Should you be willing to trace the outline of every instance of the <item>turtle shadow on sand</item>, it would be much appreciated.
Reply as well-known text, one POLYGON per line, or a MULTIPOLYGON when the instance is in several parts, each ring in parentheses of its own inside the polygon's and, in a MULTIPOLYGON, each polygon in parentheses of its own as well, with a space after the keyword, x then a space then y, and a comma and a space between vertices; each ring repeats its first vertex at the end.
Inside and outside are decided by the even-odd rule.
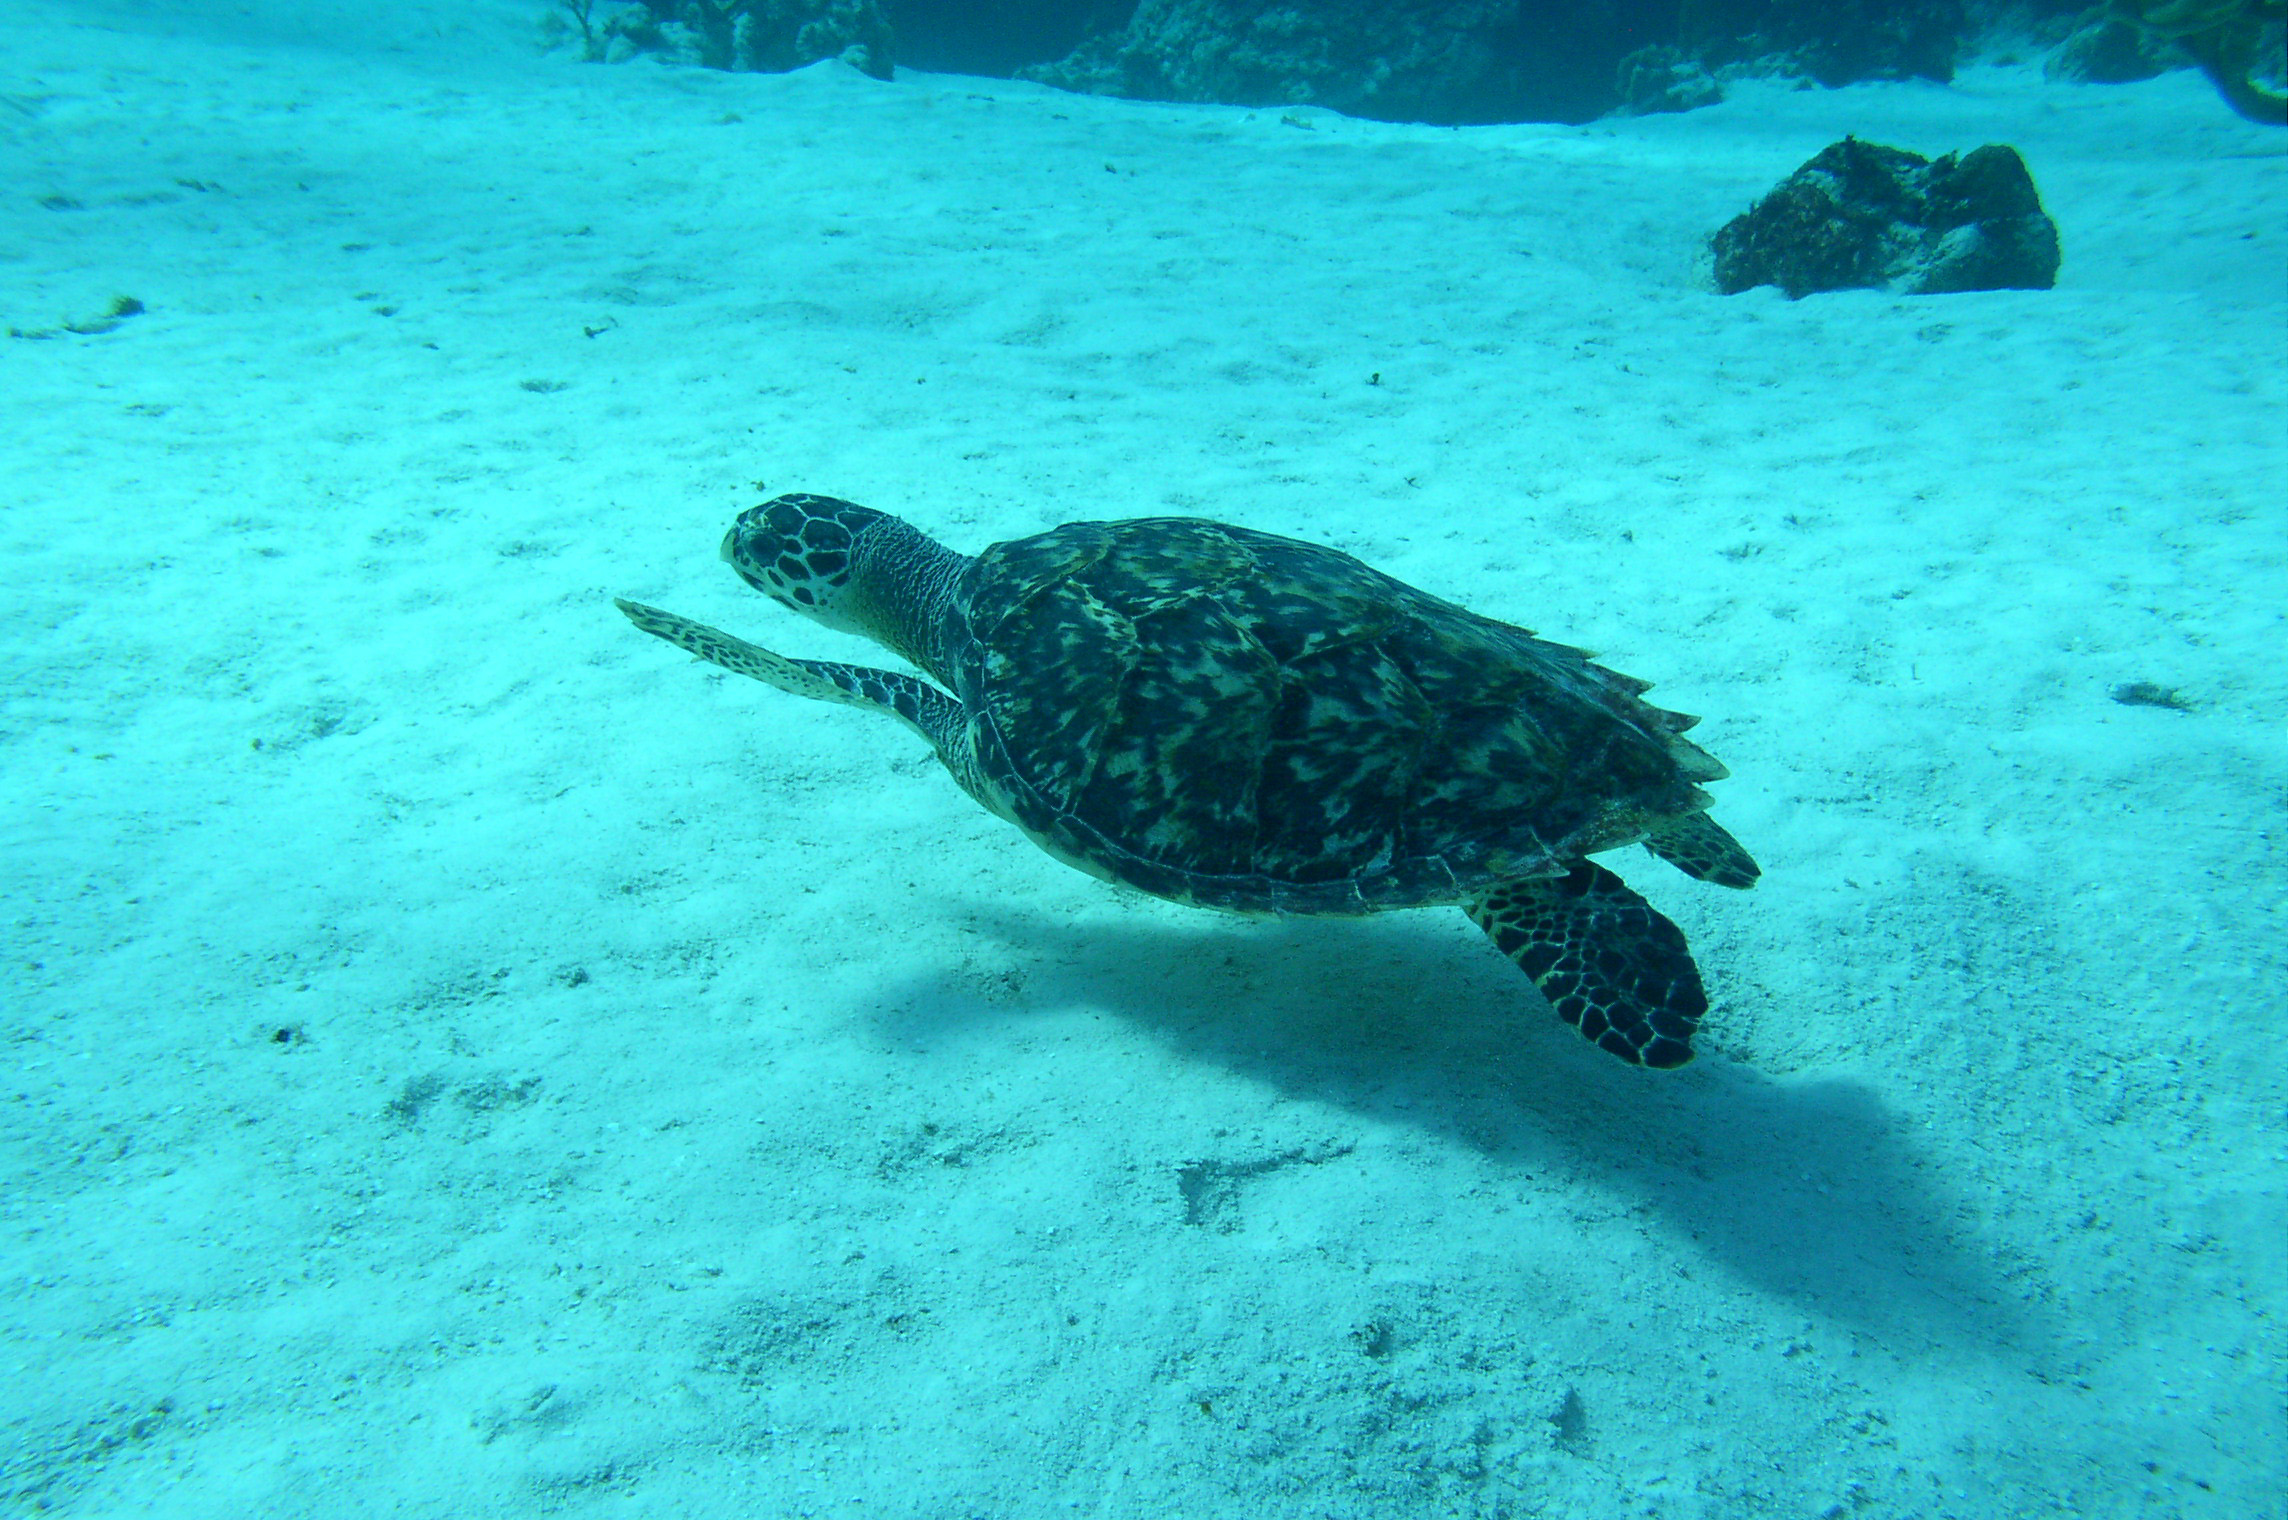
POLYGON ((1781 1297, 1873 1336, 1900 1355, 1928 1348, 2041 1356, 2054 1331, 2021 1289, 2003 1281, 1962 1224, 1939 1157, 1922 1152, 1873 1088, 1847 1078, 1776 1080, 1724 1057, 1719 1044, 1685 1070, 1661 1075, 1617 1065, 1581 1043, 1459 923, 1442 927, 1431 914, 1362 921, 1064 927, 1003 908, 966 904, 960 915, 990 946, 1022 948, 1022 991, 1016 998, 986 996, 971 972, 884 990, 882 1032, 902 1039, 993 1023, 1020 1024, 1032 1013, 1080 1005, 1109 1011, 1191 1059, 1213 1063, 1286 1094, 1464 1143, 1496 1162, 1613 1200, 1656 1221, 1686 1270, 1706 1258, 1753 1290, 1781 1297))

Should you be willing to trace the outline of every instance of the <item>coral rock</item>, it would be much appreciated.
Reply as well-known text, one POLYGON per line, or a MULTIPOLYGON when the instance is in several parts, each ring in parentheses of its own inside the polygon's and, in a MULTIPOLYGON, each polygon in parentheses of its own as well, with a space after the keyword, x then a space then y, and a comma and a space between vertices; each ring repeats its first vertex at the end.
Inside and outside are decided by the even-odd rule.
POLYGON ((1765 284, 1778 285, 1792 300, 1827 289, 1874 288, 1918 294, 2009 288, 2052 288, 2061 257, 2055 225, 2043 211, 2033 182, 2016 150, 1995 144, 1932 161, 1914 153, 1848 138, 1825 149, 1713 238, 1716 285, 1727 295, 1765 284))

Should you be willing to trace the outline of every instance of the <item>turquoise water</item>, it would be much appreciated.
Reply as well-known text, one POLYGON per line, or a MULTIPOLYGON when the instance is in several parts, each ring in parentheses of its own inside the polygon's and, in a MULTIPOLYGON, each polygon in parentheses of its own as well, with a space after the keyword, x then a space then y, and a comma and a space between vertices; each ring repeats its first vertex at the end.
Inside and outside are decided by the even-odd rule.
POLYGON ((230 8, 16 1, 0 49, 0 499, 10 601, 0 616, 0 893, 7 953, 0 1489, 11 1514, 1206 1517, 2268 1516, 2288 1486, 2281 1406, 2282 625, 2284 147, 2188 72, 2100 88, 1990 62, 1945 85, 1758 85, 1685 115, 1455 129, 1075 96, 1005 79, 584 65, 540 48, 525 4, 230 8), (1647 679, 1729 769, 1717 811, 1766 868, 1753 893, 1702 886, 1629 849, 1606 860, 1689 933, 1714 1001, 1693 1066, 1648 1074, 1583 1045, 1459 912, 1256 922, 1181 909, 1066 869, 963 796, 909 731, 691 664, 612 610, 625 594, 806 656, 883 660, 748 591, 715 555, 734 514, 778 491, 822 491, 897 512, 965 552, 1075 519, 1197 514, 1318 542, 1647 679), (2023 153, 2065 243, 2055 291, 1714 295, 1707 235, 1846 131, 1931 155, 2001 141, 2023 153))

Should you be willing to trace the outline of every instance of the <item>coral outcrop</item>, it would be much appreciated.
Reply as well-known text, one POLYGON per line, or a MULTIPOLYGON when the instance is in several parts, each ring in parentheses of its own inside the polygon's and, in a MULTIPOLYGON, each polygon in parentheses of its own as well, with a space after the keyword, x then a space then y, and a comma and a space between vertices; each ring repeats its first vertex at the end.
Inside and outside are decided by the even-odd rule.
POLYGON ((600 61, 649 54, 723 70, 783 72, 838 57, 876 78, 887 80, 893 76, 893 36, 879 0, 643 0, 634 4, 603 6, 592 0, 558 0, 565 26, 586 58, 600 61))
POLYGON ((1385 0, 1367 5, 1341 0, 1141 0, 1124 29, 1090 39, 1065 60, 1021 70, 1022 76, 1076 91, 1136 98, 1277 107, 1308 104, 1375 119, 1444 122, 1516 120, 1531 115, 1528 56, 1514 0, 1385 0))
POLYGON ((2169 41, 2195 61, 2231 108, 2248 120, 2269 125, 2288 125, 2288 95, 2268 90, 2254 80, 2253 69, 2265 40, 2266 27, 2288 19, 2288 0, 2116 0, 2115 13, 2151 35, 2169 41))

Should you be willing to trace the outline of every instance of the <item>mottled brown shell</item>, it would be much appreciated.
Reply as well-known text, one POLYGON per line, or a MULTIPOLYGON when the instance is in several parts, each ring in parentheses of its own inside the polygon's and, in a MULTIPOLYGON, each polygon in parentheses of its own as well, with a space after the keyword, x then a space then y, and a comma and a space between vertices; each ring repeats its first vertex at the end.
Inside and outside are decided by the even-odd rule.
POLYGON ((1009 815, 1052 852, 1162 897, 1247 911, 1341 913, 1455 901, 1498 880, 1561 873, 1587 853, 1643 838, 1649 825, 1708 806, 1696 783, 1724 775, 1716 761, 1677 735, 1694 720, 1642 703, 1643 683, 1593 665, 1584 654, 1429 596, 1326 547, 1190 518, 1075 524, 987 549, 967 571, 953 607, 956 693, 970 713, 979 771, 1009 815))

